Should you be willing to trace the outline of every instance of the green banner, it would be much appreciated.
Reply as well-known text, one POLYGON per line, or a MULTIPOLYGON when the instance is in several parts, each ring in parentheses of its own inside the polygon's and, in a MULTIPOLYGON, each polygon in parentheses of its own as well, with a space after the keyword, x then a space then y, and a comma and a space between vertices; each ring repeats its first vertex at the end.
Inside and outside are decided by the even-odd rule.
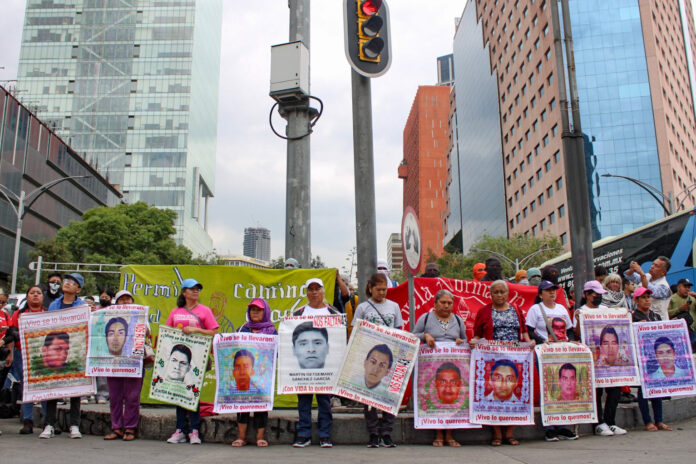
MULTIPOLYGON (((277 326, 281 319, 307 303, 305 282, 310 278, 320 278, 324 283, 326 300, 330 305, 333 299, 336 274, 336 269, 273 270, 231 266, 165 265, 130 265, 121 268, 120 290, 129 290, 134 296, 135 304, 149 306, 150 330, 155 341, 161 324, 165 324, 171 310, 176 307, 176 300, 180 292, 180 284, 184 279, 194 278, 204 286, 200 294, 200 303, 211 308, 220 326, 219 333, 231 333, 244 323, 247 304, 254 298, 265 298, 272 309, 272 320, 277 326)), ((200 401, 213 402, 215 394, 215 371, 210 369, 205 375, 200 401)), ((141 399, 143 403, 152 403, 147 394, 152 380, 152 369, 147 369, 141 399)), ((297 403, 295 396, 278 396, 275 401, 275 407, 290 407, 297 403)))

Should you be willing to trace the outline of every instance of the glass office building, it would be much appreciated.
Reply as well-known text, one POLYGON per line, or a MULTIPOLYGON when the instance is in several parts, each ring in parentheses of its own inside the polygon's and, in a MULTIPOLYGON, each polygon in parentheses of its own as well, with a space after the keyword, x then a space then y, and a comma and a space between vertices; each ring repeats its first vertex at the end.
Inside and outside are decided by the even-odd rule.
POLYGON ((19 95, 70 145, 121 191, 129 202, 142 201, 177 212, 175 240, 201 255, 212 252, 212 241, 207 232, 207 204, 214 192, 222 5, 220 0, 160 0, 156 1, 70 0, 27 0, 17 85, 19 95))

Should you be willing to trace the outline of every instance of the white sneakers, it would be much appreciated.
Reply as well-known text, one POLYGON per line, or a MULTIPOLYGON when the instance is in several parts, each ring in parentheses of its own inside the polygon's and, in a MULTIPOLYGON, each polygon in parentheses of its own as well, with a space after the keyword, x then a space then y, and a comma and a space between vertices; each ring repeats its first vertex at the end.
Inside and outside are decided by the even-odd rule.
POLYGON ((72 425, 69 430, 69 437, 72 439, 81 439, 82 435, 80 431, 78 426, 72 425))
POLYGON ((168 444, 169 443, 176 444, 181 443, 185 443, 187 440, 186 434, 183 433, 182 430, 178 429, 170 436, 170 438, 166 440, 168 444))
POLYGON ((201 444, 201 439, 200 439, 198 430, 193 430, 192 432, 188 434, 190 444, 194 445, 197 444, 201 444))
POLYGON ((612 431, 614 435, 623 435, 627 433, 628 432, 624 429, 616 425, 613 425, 609 427, 611 431, 612 431))
POLYGON ((605 423, 601 423, 595 427, 595 434, 602 436, 624 435, 628 432, 624 429, 616 425, 609 426, 605 423))
POLYGON ((54 427, 49 425, 46 425, 43 431, 39 436, 39 438, 44 439, 49 439, 53 437, 54 435, 54 427))
MULTIPOLYGON (((49 439, 54 437, 55 433, 54 427, 50 425, 46 425, 43 431, 39 436, 39 438, 44 439, 49 439)), ((70 426, 69 433, 69 437, 72 439, 81 439, 82 435, 80 431, 78 426, 72 425, 74 426, 70 426)))

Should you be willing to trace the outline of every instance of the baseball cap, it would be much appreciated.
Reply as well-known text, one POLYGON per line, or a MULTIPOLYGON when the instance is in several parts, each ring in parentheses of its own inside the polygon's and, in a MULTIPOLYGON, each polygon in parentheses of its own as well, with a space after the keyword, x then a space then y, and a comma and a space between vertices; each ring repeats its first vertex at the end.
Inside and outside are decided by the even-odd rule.
POLYGON ((555 289, 559 289, 559 286, 547 280, 542 280, 538 287, 539 290, 555 289))
POLYGON ((79 286, 80 288, 84 287, 84 279, 82 275, 78 273, 70 273, 72 274, 68 274, 64 277, 75 281, 79 286))
POLYGON ((688 287, 692 287, 693 285, 689 280, 688 278, 683 278, 679 280, 677 284, 680 285, 684 285, 688 287))
POLYGON ((541 271, 537 268, 532 267, 527 270, 527 278, 529 279, 533 277, 540 277, 541 275, 541 271))
POLYGON ((583 287, 583 292, 591 291, 597 294, 603 294, 607 293, 607 292, 597 280, 593 280, 586 282, 583 287))
POLYGON ((119 298, 125 295, 127 295, 131 297, 134 300, 132 293, 126 290, 122 290, 118 292, 117 292, 114 298, 114 300, 117 304, 119 299, 119 298))
POLYGON ((305 285, 307 288, 312 284, 314 283, 319 285, 322 288, 324 288, 323 282, 321 279, 317 278, 311 278, 306 281, 305 285))
POLYGON ((248 308, 255 307, 266 310, 265 309, 264 300, 263 300, 259 298, 255 298, 248 304, 248 308))
POLYGON ((197 286, 201 291, 204 287, 196 280, 192 278, 188 278, 190 279, 185 279, 181 284, 181 290, 193 288, 197 286))
POLYGON ((299 263, 296 259, 292 258, 287 258, 284 263, 284 268, 287 269, 298 269, 300 268, 299 263))
POLYGON ((633 298, 636 299, 640 297, 646 293, 651 294, 652 294, 652 291, 644 287, 640 287, 636 289, 633 294, 633 298))

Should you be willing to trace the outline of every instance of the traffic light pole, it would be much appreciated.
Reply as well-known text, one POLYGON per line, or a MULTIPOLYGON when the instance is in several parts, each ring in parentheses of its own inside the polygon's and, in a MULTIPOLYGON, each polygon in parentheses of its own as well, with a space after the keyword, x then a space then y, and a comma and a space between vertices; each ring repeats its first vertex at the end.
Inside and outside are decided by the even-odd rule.
POLYGON ((375 193, 373 147, 371 92, 371 83, 369 78, 351 69, 353 124, 354 163, 355 191, 356 233, 358 272, 358 288, 361 292, 366 288, 367 282, 372 274, 376 272, 377 254, 375 193))
MULTIPOLYGON (((310 114, 309 99, 294 106, 283 109, 283 117, 287 119, 287 138, 286 210, 285 247, 285 258, 295 258, 303 268, 309 268, 311 264, 311 246, 310 161, 310 114)), ((288 6, 290 10, 289 37, 290 42, 301 41, 310 50, 310 0, 288 0, 288 6)))

